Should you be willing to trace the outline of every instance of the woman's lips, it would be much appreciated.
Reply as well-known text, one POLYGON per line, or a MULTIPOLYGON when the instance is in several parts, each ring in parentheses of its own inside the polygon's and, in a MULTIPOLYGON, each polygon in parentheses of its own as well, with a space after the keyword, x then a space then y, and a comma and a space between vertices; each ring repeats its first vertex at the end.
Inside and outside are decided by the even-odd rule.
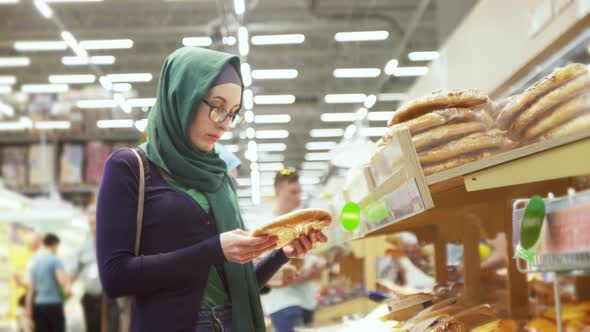
POLYGON ((215 141, 218 141, 220 138, 221 137, 216 135, 210 134, 206 135, 211 139, 215 141))

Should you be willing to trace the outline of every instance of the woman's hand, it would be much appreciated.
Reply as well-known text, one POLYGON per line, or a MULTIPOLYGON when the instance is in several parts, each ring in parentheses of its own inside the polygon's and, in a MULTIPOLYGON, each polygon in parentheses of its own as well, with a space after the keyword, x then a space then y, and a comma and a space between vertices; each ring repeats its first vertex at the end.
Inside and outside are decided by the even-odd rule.
POLYGON ((275 248, 278 239, 275 237, 266 236, 254 237, 250 237, 248 233, 240 229, 236 229, 236 230, 225 232, 220 235, 221 246, 225 257, 228 261, 241 264, 244 264, 254 260, 262 254, 267 251, 275 248))
POLYGON ((303 258, 308 252, 312 250, 316 243, 323 243, 327 242, 328 238, 320 231, 311 231, 308 235, 304 235, 300 236, 300 238, 295 240, 288 245, 282 248, 283 252, 289 258, 303 258))

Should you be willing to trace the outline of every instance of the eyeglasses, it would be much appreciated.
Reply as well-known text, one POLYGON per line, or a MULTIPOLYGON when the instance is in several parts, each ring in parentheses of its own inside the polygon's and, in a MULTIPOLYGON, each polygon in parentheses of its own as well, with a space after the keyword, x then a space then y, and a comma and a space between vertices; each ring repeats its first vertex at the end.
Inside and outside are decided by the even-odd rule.
POLYGON ((209 116, 210 120, 217 123, 222 123, 228 118, 230 118, 230 127, 235 128, 244 122, 244 118, 240 115, 238 111, 232 113, 223 107, 215 105, 208 101, 204 99, 201 101, 210 107, 209 116))

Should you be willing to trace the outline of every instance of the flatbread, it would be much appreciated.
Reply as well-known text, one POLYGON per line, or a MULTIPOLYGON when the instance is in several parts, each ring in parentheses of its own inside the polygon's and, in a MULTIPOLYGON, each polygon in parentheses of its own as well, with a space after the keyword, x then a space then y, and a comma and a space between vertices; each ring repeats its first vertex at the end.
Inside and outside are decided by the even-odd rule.
POLYGON ((576 95, 588 90, 590 87, 590 75, 583 75, 568 82, 543 96, 530 107, 522 112, 515 120, 510 132, 513 136, 518 137, 526 128, 537 120, 541 119, 549 110, 564 101, 576 95))
POLYGON ((588 71, 587 67, 582 64, 575 63, 564 67, 555 69, 551 74, 545 77, 523 92, 520 97, 513 100, 505 107, 501 111, 497 118, 497 124, 500 129, 508 129, 515 118, 527 107, 540 97, 552 90, 555 89, 565 82, 587 73, 588 71))
POLYGON ((258 229, 249 234, 254 237, 259 236, 269 235, 278 237, 278 241, 277 245, 280 247, 287 245, 302 235, 307 235, 313 230, 321 231, 331 223, 332 217, 329 212, 321 209, 303 209, 286 214, 275 219, 269 224, 258 229))
POLYGON ((545 139, 553 139, 568 136, 572 134, 584 131, 590 131, 590 113, 588 113, 577 117, 551 130, 541 137, 545 139))
POLYGON ((515 143, 505 136, 503 131, 495 129, 487 132, 472 134, 433 149, 425 151, 417 155, 422 166, 444 161, 464 154, 476 152, 482 150, 498 149, 505 150, 515 146, 515 143))
POLYGON ((413 100, 402 106, 396 111, 389 123, 390 126, 407 121, 420 116, 428 112, 438 109, 457 107, 462 107, 467 108, 490 102, 489 97, 476 90, 470 89, 465 90, 456 90, 438 91, 426 96, 413 100))
POLYGON ((488 127, 493 126, 493 118, 484 110, 474 110, 467 108, 449 108, 445 109, 437 110, 425 114, 417 118, 393 126, 403 126, 407 127, 412 135, 415 135, 428 129, 452 123, 475 121, 483 123, 488 127))
POLYGON ((430 147, 441 145, 449 141, 463 137, 476 132, 482 132, 487 129, 486 125, 479 122, 468 122, 464 123, 451 124, 438 127, 432 129, 421 133, 413 137, 412 140, 417 152, 423 151, 430 147))
POLYGON ((481 151, 474 153, 462 155, 442 162, 430 165, 423 167, 423 172, 425 176, 431 175, 437 173, 450 169, 472 162, 486 158, 492 156, 500 151, 489 150, 487 151, 481 151))
POLYGON ((524 132, 522 136, 525 140, 530 140, 545 133, 569 120, 582 114, 583 113, 590 112, 590 93, 586 93, 575 97, 556 107, 550 114, 528 128, 524 132))

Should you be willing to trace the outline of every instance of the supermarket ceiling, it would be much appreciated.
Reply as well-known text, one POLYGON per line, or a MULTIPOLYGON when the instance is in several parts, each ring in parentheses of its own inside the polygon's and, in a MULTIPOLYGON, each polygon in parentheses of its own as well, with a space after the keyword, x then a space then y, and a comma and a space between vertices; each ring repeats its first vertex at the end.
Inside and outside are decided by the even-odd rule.
MULTIPOLYGON (((29 91, 28 98, 35 98, 34 92, 48 88, 36 84, 56 83, 60 91, 65 83, 69 92, 50 95, 55 99, 77 99, 73 105, 90 107, 98 105, 83 105, 84 101, 103 100, 103 110, 82 109, 83 116, 75 118, 67 113, 49 114, 52 119, 93 122, 85 126, 91 128, 98 119, 144 119, 155 92, 161 64, 167 55, 183 45, 198 45, 240 54, 244 63, 249 64, 253 107, 247 123, 224 143, 240 149, 239 157, 243 159, 250 138, 255 138, 260 147, 259 162, 269 161, 299 168, 304 161, 320 161, 326 158, 324 149, 334 144, 307 144, 317 142, 338 142, 369 94, 379 97, 364 121, 366 126, 378 129, 362 131, 374 140, 381 135, 386 119, 418 75, 422 75, 433 53, 409 53, 436 51, 476 1, 472 0, 429 1, 423 0, 370 0, 364 1, 320 0, 235 0, 206 1, 202 0, 45 0, 0 0, 0 80, 0 99, 13 104, 16 92, 29 91), (117 105, 115 93, 120 93, 131 107, 126 114, 117 105), (103 84, 118 91, 106 91, 99 82, 103 75, 111 80, 103 84), (315 129, 337 129, 330 131, 311 131, 315 129), (118 74, 137 74, 141 75, 113 76, 118 74), (357 94, 343 97, 337 94, 357 94)), ((137 135, 136 128, 107 130, 137 135)), ((16 107, 14 117, 23 116, 26 110, 16 107)), ((265 167, 271 171, 281 165, 272 164, 265 167)), ((367 107, 373 103, 370 96, 367 107)))

